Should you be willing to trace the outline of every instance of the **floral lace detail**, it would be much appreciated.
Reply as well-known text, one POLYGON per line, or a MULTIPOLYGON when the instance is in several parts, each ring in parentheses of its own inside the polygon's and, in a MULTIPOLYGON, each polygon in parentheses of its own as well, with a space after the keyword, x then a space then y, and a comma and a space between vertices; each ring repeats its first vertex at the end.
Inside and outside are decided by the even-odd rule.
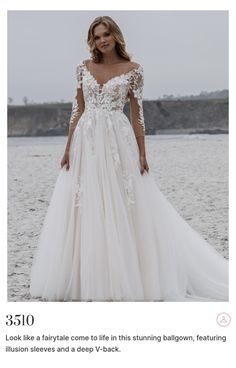
POLYGON ((112 125, 109 120, 108 122, 107 129, 108 136, 109 134, 109 140, 111 152, 115 167, 117 169, 120 165, 121 164, 120 157, 118 150, 118 148, 114 133, 112 126, 112 125))
MULTIPOLYGON (((145 128, 142 103, 143 85, 143 67, 140 65, 123 74, 114 76, 102 85, 99 84, 87 67, 84 61, 81 61, 77 67, 76 73, 77 87, 78 89, 82 88, 85 106, 84 112, 92 112, 102 109, 108 113, 115 110, 123 113, 124 105, 130 98, 130 94, 132 94, 132 105, 135 105, 135 111, 132 115, 132 125, 136 136, 143 135, 145 134, 145 128)), ((77 102, 75 102, 73 106, 70 122, 72 123, 78 119, 80 115, 80 110, 77 102)))
POLYGON ((80 115, 80 110, 77 102, 76 99, 73 101, 71 114, 69 124, 72 127, 74 127, 77 123, 81 114, 80 115))
POLYGON ((73 101, 72 105, 72 109, 70 118, 69 123, 70 127, 74 128, 77 124, 80 117, 82 113, 80 106, 79 108, 78 99, 79 101, 78 90, 82 90, 83 72, 83 64, 81 63, 79 63, 76 68, 76 86, 77 94, 73 101))
POLYGON ((77 65, 76 70, 76 75, 77 85, 77 89, 83 88, 82 87, 83 78, 84 70, 84 64, 85 63, 81 62, 77 65))
POLYGON ((128 82, 128 77, 125 75, 117 77, 112 78, 101 87, 86 67, 83 69, 85 70, 83 88, 84 93, 86 102, 85 107, 86 111, 90 111, 98 108, 107 111, 112 111, 117 110, 123 112, 123 108, 127 100, 128 82))
POLYGON ((76 188, 75 195, 75 207, 82 207, 82 202, 83 186, 83 180, 81 176, 78 176, 76 188))
MULTIPOLYGON (((128 205, 132 205, 135 204, 134 182, 134 175, 130 174, 127 170, 123 170, 122 173, 124 189, 127 200, 128 205)), ((82 208, 82 202, 84 186, 84 182, 82 177, 78 176, 76 188, 75 193, 75 207, 82 208)))
POLYGON ((135 121, 142 126, 142 130, 141 134, 139 132, 139 135, 143 135, 145 134, 145 127, 143 109, 143 105, 142 101, 143 97, 144 74, 143 68, 141 66, 131 74, 130 83, 130 87, 133 94, 137 101, 139 110, 138 117, 139 118, 135 121))
POLYGON ((129 205, 135 204, 134 184, 134 176, 127 171, 128 170, 123 170, 122 175, 123 173, 123 179, 125 192, 127 199, 129 205))

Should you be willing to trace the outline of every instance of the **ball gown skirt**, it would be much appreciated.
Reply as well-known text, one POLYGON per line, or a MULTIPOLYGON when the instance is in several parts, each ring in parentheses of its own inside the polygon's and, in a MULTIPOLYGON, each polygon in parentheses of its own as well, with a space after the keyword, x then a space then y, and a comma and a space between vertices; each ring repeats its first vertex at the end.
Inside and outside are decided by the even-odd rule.
POLYGON ((129 120, 122 111, 106 111, 101 108, 85 110, 74 132, 70 150, 70 170, 62 168, 59 173, 44 222, 31 270, 30 294, 34 297, 39 297, 49 301, 228 301, 228 262, 183 219, 160 190, 150 171, 140 175, 139 153, 135 135, 129 120))

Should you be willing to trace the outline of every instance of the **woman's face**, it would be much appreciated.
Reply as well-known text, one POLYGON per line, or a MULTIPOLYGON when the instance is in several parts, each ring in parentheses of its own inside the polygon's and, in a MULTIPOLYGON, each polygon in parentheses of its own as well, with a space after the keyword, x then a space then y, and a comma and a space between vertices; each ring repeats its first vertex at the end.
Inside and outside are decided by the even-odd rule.
POLYGON ((94 29, 94 36, 96 48, 101 52, 103 53, 107 53, 111 51, 115 48, 116 42, 111 32, 109 31, 108 30, 106 26, 102 24, 98 24, 94 29))

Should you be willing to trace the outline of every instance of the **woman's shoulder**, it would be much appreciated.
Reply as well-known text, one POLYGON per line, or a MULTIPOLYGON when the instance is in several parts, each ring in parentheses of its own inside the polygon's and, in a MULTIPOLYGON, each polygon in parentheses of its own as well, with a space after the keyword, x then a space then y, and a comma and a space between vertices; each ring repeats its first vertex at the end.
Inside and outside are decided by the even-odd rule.
POLYGON ((135 61, 130 61, 130 65, 134 68, 137 68, 141 66, 141 64, 135 61))
POLYGON ((130 70, 138 73, 142 73, 143 75, 143 66, 139 63, 135 61, 131 61, 130 64, 131 62, 130 70))
POLYGON ((82 65, 86 66, 87 67, 88 67, 92 59, 85 59, 82 61, 82 65))
POLYGON ((82 59, 77 63, 76 68, 76 74, 78 78, 78 76, 82 77, 87 67, 88 69, 88 64, 90 60, 88 59, 82 59))
POLYGON ((141 64, 138 63, 138 62, 130 60, 131 61, 124 61, 123 64, 125 64, 127 67, 128 68, 131 70, 133 69, 137 69, 141 67, 142 67, 141 64))
POLYGON ((90 59, 80 59, 78 63, 77 62, 77 67, 80 67, 87 66, 90 61, 90 59))
POLYGON ((130 69, 131 76, 131 80, 138 80, 136 79, 142 80, 144 77, 144 71, 143 67, 140 63, 133 61, 132 60, 132 65, 130 69))

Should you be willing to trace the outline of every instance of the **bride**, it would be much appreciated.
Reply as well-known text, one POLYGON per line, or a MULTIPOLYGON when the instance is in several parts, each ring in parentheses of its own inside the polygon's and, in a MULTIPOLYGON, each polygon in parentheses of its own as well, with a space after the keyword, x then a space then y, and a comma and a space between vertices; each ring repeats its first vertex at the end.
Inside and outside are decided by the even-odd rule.
POLYGON ((68 138, 60 170, 45 219, 31 270, 30 294, 34 297, 39 297, 51 301, 228 301, 228 262, 187 223, 174 208, 159 189, 149 169, 145 151, 145 127, 142 104, 143 80, 143 67, 131 60, 125 49, 125 43, 120 28, 109 16, 95 18, 90 27, 88 33, 88 44, 92 55, 91 59, 82 61, 77 65, 77 92, 70 119, 68 138), (131 120, 127 118, 123 111, 124 105, 129 99, 131 110, 131 120))

